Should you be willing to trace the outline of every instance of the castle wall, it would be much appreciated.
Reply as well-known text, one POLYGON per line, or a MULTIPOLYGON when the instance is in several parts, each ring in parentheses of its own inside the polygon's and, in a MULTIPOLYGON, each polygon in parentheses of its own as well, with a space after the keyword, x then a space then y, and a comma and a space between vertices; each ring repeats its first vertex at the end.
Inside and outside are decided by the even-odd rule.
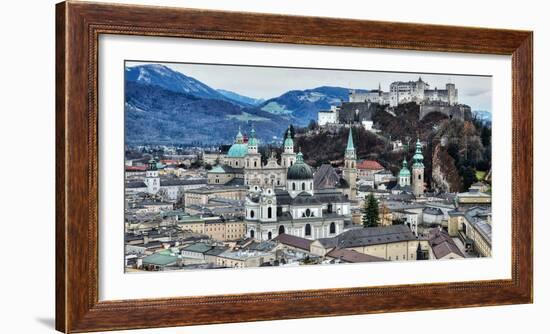
POLYGON ((420 121, 429 114, 436 112, 442 113, 450 118, 457 118, 463 120, 467 120, 471 119, 471 107, 464 105, 451 105, 429 104, 420 104, 420 111, 419 115, 420 121))

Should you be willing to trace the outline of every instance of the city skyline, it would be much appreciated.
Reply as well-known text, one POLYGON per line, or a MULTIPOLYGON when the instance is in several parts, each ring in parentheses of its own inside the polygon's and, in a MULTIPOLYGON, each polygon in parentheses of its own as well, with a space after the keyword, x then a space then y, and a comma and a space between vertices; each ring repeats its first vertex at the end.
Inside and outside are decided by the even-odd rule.
POLYGON ((487 76, 448 74, 390 72, 308 68, 271 67, 236 65, 185 63, 153 62, 127 61, 125 66, 130 67, 142 65, 159 64, 198 80, 215 89, 222 89, 255 99, 265 99, 276 98, 289 91, 296 90, 305 90, 325 86, 372 90, 378 89, 379 85, 383 91, 388 91, 391 83, 397 81, 416 81, 420 77, 433 88, 445 89, 445 83, 455 83, 459 91, 459 99, 461 103, 471 106, 472 110, 480 110, 492 112, 492 77, 487 76))

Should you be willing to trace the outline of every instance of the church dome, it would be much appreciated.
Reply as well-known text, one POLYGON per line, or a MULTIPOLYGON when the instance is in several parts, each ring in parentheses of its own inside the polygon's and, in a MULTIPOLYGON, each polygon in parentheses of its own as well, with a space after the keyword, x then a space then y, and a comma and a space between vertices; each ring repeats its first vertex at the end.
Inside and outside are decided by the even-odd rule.
POLYGON ((234 143, 230 148, 228 152, 227 156, 231 158, 238 158, 245 157, 247 153, 247 144, 243 143, 234 143))
POLYGON ((237 135, 235 139, 235 143, 231 146, 228 152, 227 157, 232 158, 240 158, 245 157, 248 151, 248 145, 244 142, 244 138, 239 128, 238 134, 237 135))
POLYGON ((288 170, 287 175, 287 179, 292 180, 296 180, 313 179, 313 173, 312 168, 303 161, 303 156, 301 152, 299 152, 296 157, 296 161, 288 170))
POLYGON ((399 176, 402 177, 409 177, 411 174, 408 168, 407 167, 407 162, 404 158, 402 168, 399 173, 399 176))

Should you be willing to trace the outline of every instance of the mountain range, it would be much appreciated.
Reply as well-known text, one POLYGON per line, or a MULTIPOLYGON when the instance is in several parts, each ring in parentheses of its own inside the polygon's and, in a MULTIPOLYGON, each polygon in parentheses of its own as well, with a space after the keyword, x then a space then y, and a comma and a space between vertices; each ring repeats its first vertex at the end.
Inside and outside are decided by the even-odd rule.
POLYGON ((264 101, 226 90, 213 88, 198 80, 160 64, 148 64, 125 68, 125 126, 126 140, 128 144, 164 144, 171 143, 176 144, 195 143, 210 144, 231 143, 240 127, 245 134, 254 126, 258 135, 263 142, 270 142, 280 139, 286 128, 290 124, 305 126, 312 120, 316 120, 318 111, 348 100, 348 88, 326 86, 303 90, 292 90, 264 101))

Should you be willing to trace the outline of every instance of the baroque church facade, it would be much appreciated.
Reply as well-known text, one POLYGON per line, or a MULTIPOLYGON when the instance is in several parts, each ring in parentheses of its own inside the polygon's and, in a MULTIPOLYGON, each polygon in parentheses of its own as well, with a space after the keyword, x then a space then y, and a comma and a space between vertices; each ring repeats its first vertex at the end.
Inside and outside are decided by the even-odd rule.
POLYGON ((291 137, 285 139, 281 165, 286 171, 284 187, 276 187, 275 184, 263 182, 249 184, 249 191, 245 203, 245 218, 247 237, 259 240, 269 240, 281 234, 288 234, 309 239, 315 239, 335 236, 344 231, 345 222, 351 219, 350 199, 355 199, 357 174, 355 149, 353 143, 352 130, 350 126, 344 162, 343 177, 347 186, 345 190, 334 188, 315 189, 314 174, 313 168, 306 163, 301 152, 295 154, 291 137))
POLYGON ((284 142, 284 150, 281 156, 281 165, 273 154, 264 166, 261 162, 261 155, 258 150, 259 140, 256 136, 256 132, 253 128, 250 133, 250 137, 246 143, 240 129, 234 143, 222 159, 221 164, 208 171, 208 184, 214 184, 221 185, 233 183, 243 184, 246 186, 253 186, 283 188, 286 186, 286 175, 288 167, 292 165, 296 159, 296 154, 294 151, 294 144, 289 131, 287 137, 284 142))

